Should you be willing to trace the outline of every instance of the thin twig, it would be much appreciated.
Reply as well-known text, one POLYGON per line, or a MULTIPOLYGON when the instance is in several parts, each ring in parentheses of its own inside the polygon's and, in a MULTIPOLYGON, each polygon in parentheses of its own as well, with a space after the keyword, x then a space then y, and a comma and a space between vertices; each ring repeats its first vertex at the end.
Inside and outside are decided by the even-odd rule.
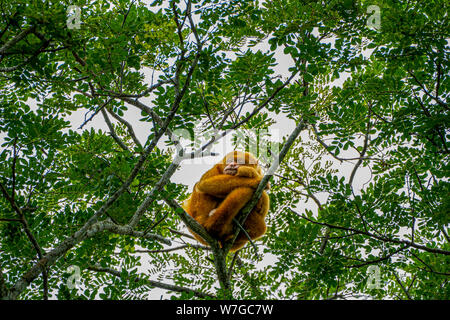
POLYGON ((150 254, 155 253, 164 253, 171 252, 187 248, 192 248, 206 250, 211 250, 211 248, 206 246, 195 244, 187 244, 179 246, 170 248, 155 250, 136 250, 133 252, 138 253, 146 253, 150 254))
POLYGON ((446 276, 450 276, 450 273, 448 273, 436 271, 428 264, 420 258, 420 257, 413 253, 411 253, 417 260, 427 267, 428 270, 433 273, 446 276))
POLYGON ((239 222, 237 219, 233 218, 233 221, 244 234, 247 238, 252 246, 255 252, 256 257, 259 258, 260 258, 257 247, 253 241, 252 240, 250 236, 245 229, 239 222))
MULTIPOLYGON (((215 298, 215 296, 197 290, 184 287, 175 285, 168 284, 156 281, 138 277, 132 277, 127 280, 130 281, 147 283, 145 284, 170 291, 189 293, 191 293, 195 296, 202 298, 215 298)), ((88 269, 89 270, 97 272, 105 272, 117 277, 121 277, 122 276, 121 272, 110 268, 98 266, 97 264, 93 266, 89 266, 88 269)))
POLYGON ((345 267, 347 268, 358 268, 363 267, 367 265, 374 264, 387 260, 393 256, 401 251, 405 250, 408 246, 404 246, 381 258, 373 260, 367 261, 366 261, 363 263, 355 265, 351 265, 345 267))
POLYGON ((112 101, 112 98, 111 98, 106 101, 98 108, 95 111, 91 116, 82 123, 78 129, 81 129, 90 121, 104 108, 112 101))
POLYGON ((395 271, 393 271, 394 276, 397 282, 400 286, 403 291, 409 300, 413 300, 408 291, 404 286, 403 284, 397 275, 395 271))
POLYGON ((412 71, 408 70, 408 73, 414 78, 415 82, 419 85, 426 95, 430 97, 431 99, 435 101, 440 105, 447 109, 448 111, 449 107, 448 104, 447 104, 439 99, 437 96, 433 96, 426 88, 417 78, 412 71))
POLYGON ((231 281, 231 278, 233 271, 234 266, 239 254, 240 250, 239 250, 234 253, 233 258, 230 264, 230 266, 228 270, 229 281, 231 281))
POLYGON ((446 255, 450 255, 450 251, 439 249, 430 248, 426 246, 417 244, 407 240, 399 240, 376 235, 371 233, 360 230, 333 225, 328 223, 318 222, 296 212, 290 208, 289 209, 290 211, 302 218, 312 223, 320 225, 327 226, 333 229, 344 230, 363 235, 366 235, 373 238, 384 242, 388 242, 400 244, 405 244, 411 247, 425 251, 440 254, 446 255))
POLYGON ((171 228, 168 228, 169 231, 175 234, 177 234, 181 236, 186 237, 191 239, 196 240, 192 235, 188 234, 185 233, 171 228))
POLYGON ((110 108, 106 108, 106 109, 108 112, 110 114, 117 120, 123 124, 128 128, 128 131, 135 144, 139 147, 142 148, 142 146, 140 142, 137 138, 134 131, 132 126, 129 122, 122 118, 111 110, 110 108))
POLYGON ((115 132, 114 128, 108 116, 107 112, 103 109, 101 111, 107 125, 110 131, 110 134, 117 143, 123 150, 128 151, 129 151, 128 147, 125 144, 117 135, 115 132))
POLYGON ((367 127, 364 139, 363 148, 360 154, 360 158, 355 165, 351 173, 348 184, 352 186, 355 175, 357 170, 364 160, 362 158, 364 157, 368 147, 369 135, 369 134, 371 127, 371 112, 369 108, 367 127))

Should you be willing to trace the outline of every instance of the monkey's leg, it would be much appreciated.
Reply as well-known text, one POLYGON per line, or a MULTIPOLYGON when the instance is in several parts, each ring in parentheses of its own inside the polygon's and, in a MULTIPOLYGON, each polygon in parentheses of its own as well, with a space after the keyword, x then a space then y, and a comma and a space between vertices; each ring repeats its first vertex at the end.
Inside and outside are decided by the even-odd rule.
MULTIPOLYGON (((253 240, 257 239, 264 235, 266 231, 266 225, 264 220, 262 217, 255 214, 252 212, 247 219, 243 227, 246 231, 247 235, 242 231, 239 232, 238 236, 230 249, 233 252, 241 248, 248 242, 249 242, 249 238, 253 240)), ((227 235, 225 242, 230 241, 233 237, 235 233, 227 235)))
POLYGON ((215 209, 221 201, 221 199, 217 198, 205 193, 199 192, 194 192, 191 196, 189 204, 186 211, 198 222, 203 225, 205 221, 206 221, 211 210, 215 209))
MULTIPOLYGON (((247 218, 243 226, 251 240, 254 240, 259 238, 265 234, 266 230, 266 224, 264 219, 268 209, 269 199, 267 194, 263 194, 255 207, 251 212, 247 218)), ((236 240, 231 248, 231 251, 235 251, 243 247, 249 240, 246 234, 241 231, 238 235, 236 240)), ((226 241, 230 241, 235 234, 231 234, 226 237, 226 241)))
POLYGON ((215 210, 211 211, 212 214, 206 219, 204 226, 209 233, 213 236, 217 237, 221 237, 232 232, 233 228, 232 220, 237 214, 251 198, 253 194, 254 190, 252 188, 242 187, 234 190, 230 193, 228 195, 215 210))
MULTIPOLYGON (((244 225, 244 229, 245 229, 250 239, 254 240, 259 238, 265 234, 266 230, 266 225, 264 219, 260 215, 256 214, 252 212, 247 219, 244 225)), ((233 252, 243 247, 249 240, 246 234, 241 231, 233 245, 230 249, 233 252)), ((227 235, 226 241, 231 240, 234 234, 227 235)))

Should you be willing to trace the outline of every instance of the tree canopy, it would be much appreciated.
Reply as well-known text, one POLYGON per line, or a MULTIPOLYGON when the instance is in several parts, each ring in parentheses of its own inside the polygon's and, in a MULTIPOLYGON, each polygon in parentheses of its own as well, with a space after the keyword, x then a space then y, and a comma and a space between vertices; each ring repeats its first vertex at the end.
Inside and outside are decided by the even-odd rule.
POLYGON ((449 299, 449 239, 450 199, 449 168, 449 33, 448 1, 442 0, 423 1, 375 0, 370 1, 250 0, 133 0, 93 1, 3 0, 0 5, 0 299, 147 299, 162 291, 166 299, 449 299), (170 180, 188 159, 212 157, 215 143, 232 134, 235 149, 249 149, 249 144, 278 146, 261 161, 267 172, 260 187, 239 216, 245 217, 269 180, 271 184, 267 235, 233 254, 219 244, 179 206, 188 197, 193 180, 178 184, 170 180), (286 123, 291 132, 278 141, 270 134, 272 126, 286 123), (210 246, 206 247, 191 239, 187 227, 204 236, 210 246), (181 143, 176 133, 183 131, 201 139, 181 143), (75 128, 69 117, 84 112, 83 125, 75 128), (145 127, 145 140, 136 133, 145 127), (133 119, 128 116, 131 111, 141 114, 133 119), (107 130, 96 127, 100 120, 107 130))

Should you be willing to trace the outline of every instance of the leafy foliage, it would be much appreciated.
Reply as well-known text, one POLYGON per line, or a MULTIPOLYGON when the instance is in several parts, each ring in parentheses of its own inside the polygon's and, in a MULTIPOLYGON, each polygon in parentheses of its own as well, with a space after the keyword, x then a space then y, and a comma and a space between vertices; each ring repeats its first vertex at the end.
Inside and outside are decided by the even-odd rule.
POLYGON ((238 299, 343 299, 352 298, 395 299, 449 299, 449 226, 450 219, 449 148, 449 22, 447 1, 301 1, 213 0, 191 1, 75 1, 65 2, 9 0, 0 5, 0 192, 0 294, 22 299, 155 299, 156 287, 166 290, 170 299, 227 298, 213 262, 217 257, 187 237, 179 214, 167 205, 167 198, 181 202, 187 198, 187 184, 170 183, 174 143, 166 138, 179 129, 202 132, 242 129, 233 135, 234 148, 253 150, 253 146, 283 145, 287 140, 275 141, 269 130, 275 126, 304 120, 307 125, 272 178, 267 233, 257 244, 260 254, 256 255, 250 245, 225 260, 231 273, 232 297, 238 299), (70 28, 68 5, 80 7, 80 28, 70 28), (379 8, 380 24, 373 28, 369 6, 379 8), (79 287, 68 286, 74 280, 71 266, 81 267, 79 287), (68 120, 75 114, 84 114, 85 120, 78 129, 68 120), (146 138, 140 142, 134 130, 145 127, 146 138), (94 127, 98 119, 107 123, 107 130, 94 127), (129 111, 137 111, 141 118, 129 121, 129 111), (24 275, 35 275, 22 287, 24 275), (163 246, 164 240, 173 242, 171 247, 163 246))

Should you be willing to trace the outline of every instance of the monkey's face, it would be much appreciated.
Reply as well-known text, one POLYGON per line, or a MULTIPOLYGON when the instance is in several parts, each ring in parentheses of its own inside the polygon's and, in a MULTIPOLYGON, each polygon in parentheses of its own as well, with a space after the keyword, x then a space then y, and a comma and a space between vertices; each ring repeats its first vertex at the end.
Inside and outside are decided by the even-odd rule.
POLYGON ((253 157, 250 153, 237 151, 229 153, 222 161, 221 168, 224 174, 232 175, 236 175, 239 167, 244 166, 251 167, 257 169, 258 167, 258 163, 257 159, 253 157))
POLYGON ((233 175, 237 174, 238 169, 241 165, 233 161, 228 163, 227 163, 223 170, 223 172, 224 174, 233 175))

